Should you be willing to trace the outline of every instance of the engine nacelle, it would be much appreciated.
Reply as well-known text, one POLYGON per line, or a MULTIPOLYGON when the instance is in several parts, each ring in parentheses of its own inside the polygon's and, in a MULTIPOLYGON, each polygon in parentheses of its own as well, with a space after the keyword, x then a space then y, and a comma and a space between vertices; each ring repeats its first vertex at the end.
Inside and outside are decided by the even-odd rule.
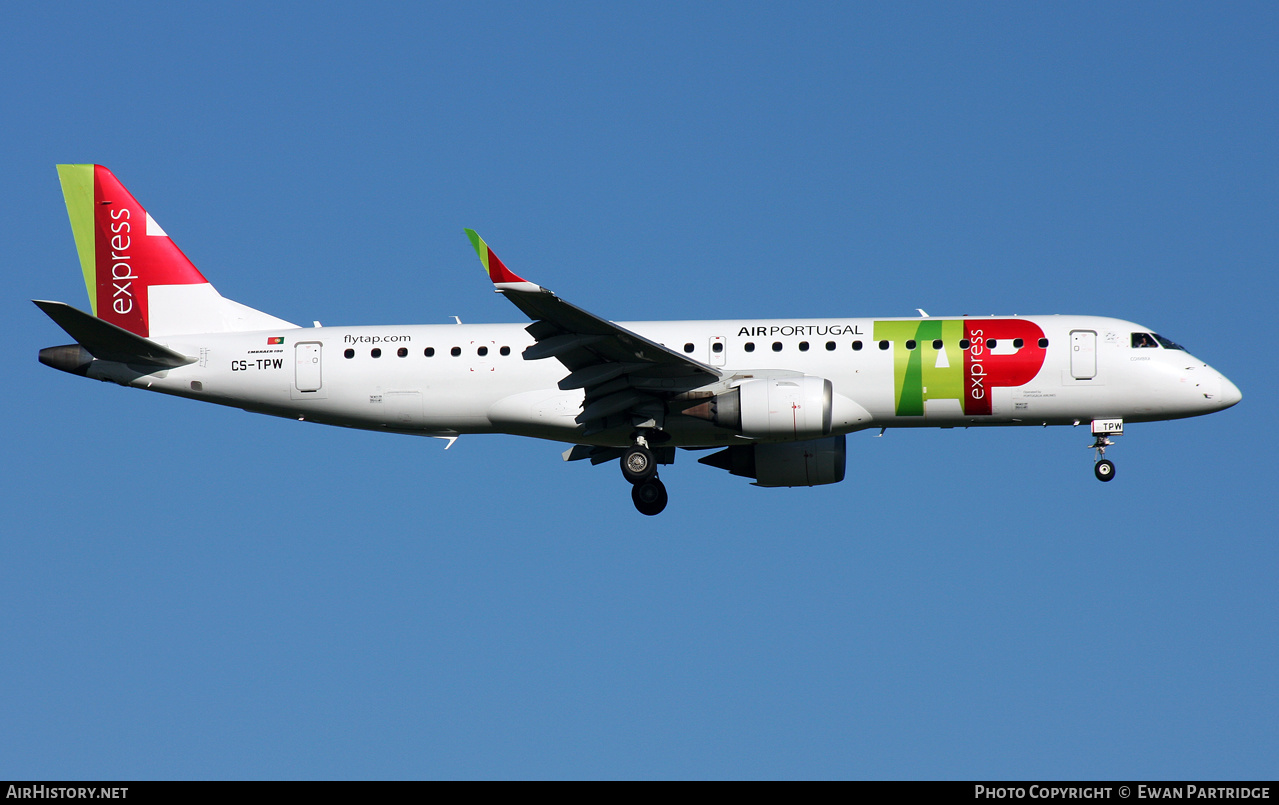
POLYGON ((757 486, 770 487, 814 486, 841 482, 845 478, 846 458, 846 436, 838 436, 795 442, 737 445, 698 460, 701 463, 726 470, 734 475, 755 479, 757 486))
POLYGON ((792 378, 769 378, 749 380, 683 413, 710 421, 718 426, 737 431, 750 438, 776 438, 807 439, 828 435, 832 429, 833 389, 831 381, 821 377, 805 376, 792 378))

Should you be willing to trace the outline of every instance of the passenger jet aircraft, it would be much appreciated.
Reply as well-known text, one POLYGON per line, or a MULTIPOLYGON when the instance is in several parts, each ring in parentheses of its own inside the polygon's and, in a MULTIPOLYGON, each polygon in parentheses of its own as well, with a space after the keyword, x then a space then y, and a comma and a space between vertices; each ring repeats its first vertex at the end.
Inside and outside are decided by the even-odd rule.
POLYGON ((1115 467, 1103 454, 1125 423, 1198 416, 1234 406, 1242 393, 1220 373, 1147 327, 1116 319, 1076 315, 967 317, 861 318, 614 323, 578 308, 508 269, 474 230, 465 230, 493 284, 532 324, 301 327, 222 297, 110 171, 98 165, 60 165, 58 170, 93 314, 57 302, 34 302, 77 343, 40 350, 39 361, 72 374, 302 421, 455 440, 461 434, 504 433, 564 442, 566 460, 619 461, 638 511, 650 516, 663 511, 668 498, 657 467, 674 462, 677 448, 717 451, 698 460, 770 488, 839 483, 845 476, 845 435, 866 428, 1090 424, 1098 480, 1112 481, 1115 467))

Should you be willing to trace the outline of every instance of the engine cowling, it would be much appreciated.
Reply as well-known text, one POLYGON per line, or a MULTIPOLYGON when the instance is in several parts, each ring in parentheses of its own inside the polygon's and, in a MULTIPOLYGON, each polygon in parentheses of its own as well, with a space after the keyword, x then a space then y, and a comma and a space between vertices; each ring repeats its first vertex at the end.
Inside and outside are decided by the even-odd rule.
POLYGON ((766 378, 749 380, 697 406, 683 411, 687 415, 709 420, 715 425, 737 431, 750 438, 774 438, 809 439, 830 434, 832 426, 833 388, 831 381, 820 377, 766 378))
POLYGON ((772 487, 814 486, 841 482, 844 478, 846 466, 846 436, 839 436, 795 442, 767 443, 734 446, 700 459, 699 463, 727 470, 730 474, 754 479, 757 486, 772 487))

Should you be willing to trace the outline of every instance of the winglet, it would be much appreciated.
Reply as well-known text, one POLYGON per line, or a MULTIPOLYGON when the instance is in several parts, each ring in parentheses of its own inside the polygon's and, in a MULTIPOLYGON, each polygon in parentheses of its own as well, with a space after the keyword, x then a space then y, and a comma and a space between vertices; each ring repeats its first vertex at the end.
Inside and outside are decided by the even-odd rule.
POLYGON ((498 290, 511 290, 538 291, 542 290, 539 286, 527 281, 510 271, 475 230, 469 228, 464 230, 476 251, 487 274, 498 290))

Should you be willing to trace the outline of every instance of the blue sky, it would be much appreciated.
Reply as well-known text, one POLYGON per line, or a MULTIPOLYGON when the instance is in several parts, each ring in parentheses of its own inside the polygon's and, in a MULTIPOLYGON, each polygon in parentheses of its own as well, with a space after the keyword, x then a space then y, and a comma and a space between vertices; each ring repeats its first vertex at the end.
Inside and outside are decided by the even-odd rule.
POLYGON ((1279 250, 1279 12, 1273 4, 371 4, 114 4, 36 5, 5 11, 0 176, 11 195, 3 217, 6 477, 0 557, 0 778, 836 777, 841 778, 1275 778, 1279 739, 1275 374, 1269 363, 1279 250), (558 445, 506 437, 465 437, 445 454, 439 442, 313 426, 88 382, 38 365, 36 351, 67 339, 28 299, 87 304, 54 164, 97 161, 113 170, 224 295, 292 321, 352 324, 519 321, 519 312, 491 292, 461 228, 476 227, 515 271, 612 320, 1014 313, 1090 313, 1136 320, 1184 344, 1243 389, 1241 405, 1208 418, 1132 426, 1113 450, 1115 482, 1093 479, 1087 434, 1063 428, 895 432, 850 436, 848 481, 812 490, 763 490, 682 456, 664 475, 673 500, 660 518, 638 516, 616 467, 561 463, 558 445))

